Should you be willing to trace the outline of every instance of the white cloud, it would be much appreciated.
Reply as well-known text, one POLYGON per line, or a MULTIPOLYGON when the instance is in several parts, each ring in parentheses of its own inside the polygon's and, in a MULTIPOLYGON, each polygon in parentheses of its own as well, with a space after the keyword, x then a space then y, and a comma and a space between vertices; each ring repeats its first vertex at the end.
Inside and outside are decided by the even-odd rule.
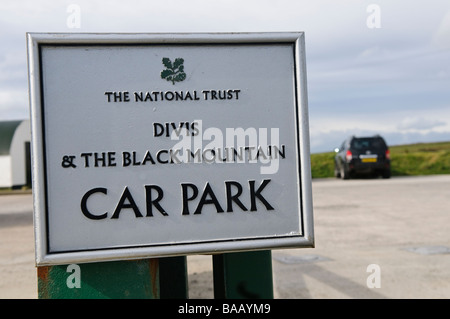
POLYGON ((15 49, 6 51, 3 55, 0 55, 0 85, 7 85, 13 81, 19 79, 26 80, 26 75, 23 71, 24 61, 26 61, 26 53, 22 50, 15 49))
POLYGON ((21 119, 25 119, 29 118, 29 107, 28 94, 27 89, 10 89, 4 90, 0 88, 0 120, 21 119))
POLYGON ((401 121, 397 127, 400 130, 430 130, 437 127, 447 125, 447 122, 445 122, 441 120, 426 118, 418 117, 406 117, 401 121))

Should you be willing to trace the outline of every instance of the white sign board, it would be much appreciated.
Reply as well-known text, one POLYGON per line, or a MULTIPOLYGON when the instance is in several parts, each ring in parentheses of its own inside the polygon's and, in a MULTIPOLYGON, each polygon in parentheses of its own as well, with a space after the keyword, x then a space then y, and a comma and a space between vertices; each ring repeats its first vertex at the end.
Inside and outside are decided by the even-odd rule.
POLYGON ((304 40, 304 33, 262 33, 258 34, 28 34, 28 43, 33 154, 33 187, 35 206, 36 248, 38 265, 265 249, 313 246, 312 206, 304 40))

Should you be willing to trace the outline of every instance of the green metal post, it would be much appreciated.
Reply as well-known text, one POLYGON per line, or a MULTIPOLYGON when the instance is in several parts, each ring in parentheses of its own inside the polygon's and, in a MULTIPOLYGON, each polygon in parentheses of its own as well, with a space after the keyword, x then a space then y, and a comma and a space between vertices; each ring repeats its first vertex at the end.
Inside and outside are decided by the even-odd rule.
POLYGON ((148 298, 153 299, 159 298, 159 268, 158 259, 142 259, 144 260, 121 261, 49 266, 41 266, 37 268, 38 278, 38 298, 43 299, 140 299, 148 298))
POLYGON ((188 289, 187 260, 186 256, 182 256, 178 257, 174 257, 160 258, 159 261, 160 299, 188 299, 188 289))
POLYGON ((272 271, 271 250, 268 251, 245 252, 221 254, 213 256, 214 295, 216 299, 273 299, 273 282, 272 271))

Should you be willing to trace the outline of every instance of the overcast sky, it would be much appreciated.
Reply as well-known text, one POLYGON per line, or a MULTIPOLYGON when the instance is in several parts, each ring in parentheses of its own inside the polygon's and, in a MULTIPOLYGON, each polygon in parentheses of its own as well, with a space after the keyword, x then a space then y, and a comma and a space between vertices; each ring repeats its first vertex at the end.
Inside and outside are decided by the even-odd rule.
POLYGON ((202 0, 122 1, 0 0, 0 120, 21 119, 29 118, 25 32, 249 32, 304 31, 306 36, 307 70, 311 152, 331 151, 349 135, 363 135, 382 134, 390 145, 409 143, 450 140, 450 0, 382 1, 333 0, 327 1, 280 0, 275 1, 257 0, 202 0))

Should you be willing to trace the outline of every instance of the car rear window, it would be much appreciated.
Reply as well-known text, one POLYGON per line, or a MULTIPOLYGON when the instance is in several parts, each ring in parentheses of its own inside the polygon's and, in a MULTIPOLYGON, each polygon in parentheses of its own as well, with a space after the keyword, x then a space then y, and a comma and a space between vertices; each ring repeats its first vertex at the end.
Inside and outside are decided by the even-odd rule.
POLYGON ((351 144, 351 148, 357 150, 364 150, 368 149, 377 150, 382 150, 387 148, 385 143, 383 139, 379 138, 356 138, 352 140, 351 144))

